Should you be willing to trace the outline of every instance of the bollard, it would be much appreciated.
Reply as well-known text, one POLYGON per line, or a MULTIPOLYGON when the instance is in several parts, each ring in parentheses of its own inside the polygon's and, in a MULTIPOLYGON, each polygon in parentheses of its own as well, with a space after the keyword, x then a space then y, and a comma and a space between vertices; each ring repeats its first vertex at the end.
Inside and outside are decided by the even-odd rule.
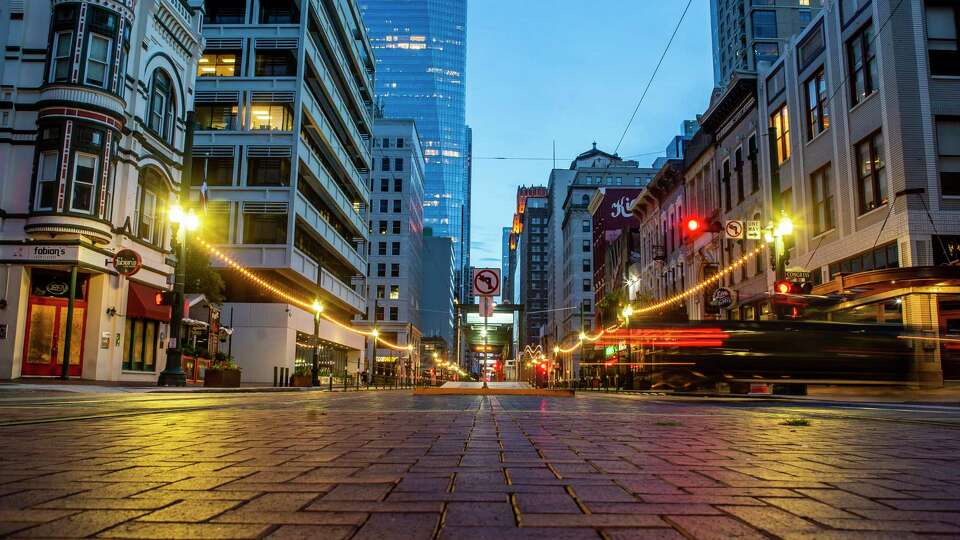
POLYGON ((278 385, 278 366, 274 366, 273 369, 273 387, 277 387, 278 385))

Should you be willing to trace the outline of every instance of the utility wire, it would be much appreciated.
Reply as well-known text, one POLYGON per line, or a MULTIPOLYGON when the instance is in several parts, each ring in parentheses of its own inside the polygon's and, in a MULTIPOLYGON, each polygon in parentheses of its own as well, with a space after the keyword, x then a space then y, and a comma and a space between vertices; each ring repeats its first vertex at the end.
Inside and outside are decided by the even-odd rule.
MULTIPOLYGON (((553 161, 554 157, 534 157, 512 156, 477 156, 470 158, 474 160, 492 160, 537 161, 553 161)), ((663 154, 665 152, 661 150, 659 151, 653 151, 623 156, 624 158, 628 158, 650 156, 663 154)), ((564 161, 564 158, 556 158, 557 160, 564 161)), ((569 158, 570 161, 576 158, 569 158)))
POLYGON ((655 68, 649 79, 643 92, 618 142, 614 152, 616 154, 634 120, 645 97, 665 58, 692 3, 692 0, 688 1, 674 29, 668 42, 665 47, 655 68))

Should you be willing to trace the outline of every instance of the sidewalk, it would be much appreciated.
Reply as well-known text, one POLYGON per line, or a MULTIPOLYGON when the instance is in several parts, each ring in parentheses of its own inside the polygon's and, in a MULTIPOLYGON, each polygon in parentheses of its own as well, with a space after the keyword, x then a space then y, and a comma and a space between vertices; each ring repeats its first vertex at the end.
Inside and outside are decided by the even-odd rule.
MULTIPOLYGON (((274 392, 329 392, 327 385, 315 387, 276 387, 257 384, 244 384, 235 388, 211 388, 200 385, 189 385, 182 387, 159 387, 154 384, 121 382, 97 381, 74 379, 64 381, 57 379, 38 378, 38 379, 23 378, 12 381, 0 381, 0 396, 5 392, 33 392, 90 394, 135 393, 181 394, 186 393, 251 393, 274 392)), ((394 388, 359 387, 349 386, 345 391, 343 386, 334 384, 332 392, 345 392, 383 390, 394 390, 394 388)), ((400 388, 397 390, 410 390, 407 388, 400 388)))

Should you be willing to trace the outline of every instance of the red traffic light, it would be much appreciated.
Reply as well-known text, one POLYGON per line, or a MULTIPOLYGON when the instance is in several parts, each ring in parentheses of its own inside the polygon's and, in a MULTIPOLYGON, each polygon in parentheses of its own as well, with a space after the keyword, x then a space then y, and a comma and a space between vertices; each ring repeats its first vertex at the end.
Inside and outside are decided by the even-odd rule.
POLYGON ((804 294, 810 294, 812 291, 813 283, 809 282, 802 282, 796 281, 782 280, 776 282, 774 285, 774 292, 780 294, 795 294, 799 295, 804 294))
POLYGON ((782 280, 778 281, 774 284, 774 292, 780 294, 787 294, 791 293, 793 287, 791 281, 782 280))
POLYGON ((702 224, 699 219, 693 218, 687 219, 686 226, 687 230, 691 233, 695 233, 702 229, 702 224))
POLYGON ((155 304, 158 306, 169 306, 173 305, 174 299, 174 293, 171 291, 160 291, 155 294, 155 304))

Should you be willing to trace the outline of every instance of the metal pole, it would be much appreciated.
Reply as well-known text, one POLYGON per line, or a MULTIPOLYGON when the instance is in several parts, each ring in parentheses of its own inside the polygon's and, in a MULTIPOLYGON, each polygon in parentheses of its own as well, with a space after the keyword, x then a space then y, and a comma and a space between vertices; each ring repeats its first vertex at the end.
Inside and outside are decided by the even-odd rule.
MULTIPOLYGON (((182 368, 181 330, 182 328, 187 250, 187 232, 181 223, 177 228, 177 237, 182 230, 183 238, 177 238, 177 262, 175 272, 175 279, 172 312, 170 328, 172 347, 168 348, 165 368, 158 378, 158 386, 186 386, 185 374, 182 368)), ((183 172, 180 183, 180 197, 181 205, 186 204, 189 200, 193 176, 192 165, 192 152, 195 126, 194 111, 187 111, 186 126, 186 134, 184 146, 183 172)))
POLYGON ((314 344, 314 351, 312 363, 311 386, 315 387, 319 386, 319 358, 320 354, 319 331, 319 314, 318 312, 314 314, 314 332, 313 336, 314 344))
POLYGON ((78 266, 74 264, 71 268, 67 308, 67 322, 65 326, 65 330, 63 354, 63 361, 60 378, 64 380, 69 379, 69 364, 71 352, 72 331, 77 277, 78 266))
MULTIPOLYGON (((583 303, 581 302, 579 310, 580 314, 580 331, 582 336, 584 333, 584 315, 583 303)), ((584 353, 584 341, 586 340, 581 339, 580 342, 579 360, 582 364, 584 353)), ((574 370, 573 365, 573 356, 571 353, 570 357, 571 365, 571 374, 574 370)))
MULTIPOLYGON (((487 313, 485 307, 484 316, 484 346, 483 357, 481 369, 484 377, 486 373, 486 365, 488 346, 488 318, 487 313)), ((484 383, 486 382, 484 379, 484 383)))
POLYGON ((228 354, 227 352, 228 357, 232 358, 232 338, 234 318, 234 309, 235 308, 231 307, 230 314, 230 328, 231 332, 228 337, 228 354))

